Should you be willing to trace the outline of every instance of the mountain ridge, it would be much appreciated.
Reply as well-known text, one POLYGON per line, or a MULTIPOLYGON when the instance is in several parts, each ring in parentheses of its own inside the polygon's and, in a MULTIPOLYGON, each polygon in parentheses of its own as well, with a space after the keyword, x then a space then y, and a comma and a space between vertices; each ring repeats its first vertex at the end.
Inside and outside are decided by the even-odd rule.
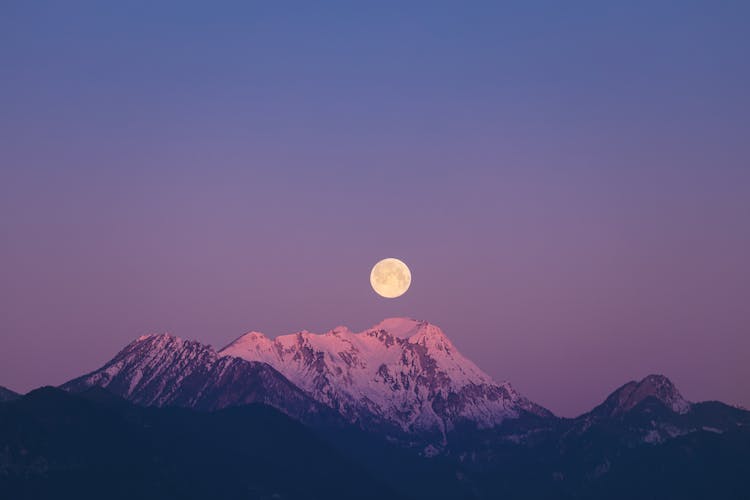
POLYGON ((211 347, 192 340, 186 340, 167 334, 143 335, 129 344, 100 368, 66 383, 60 387, 69 392, 80 392, 94 386, 102 387, 134 403, 145 406, 179 406, 208 411, 250 403, 263 403, 301 421, 310 423, 321 419, 336 418, 330 410, 312 399, 268 364, 250 362, 236 358, 220 358, 211 347))
POLYGON ((726 406, 687 402, 667 377, 655 374, 621 385, 590 411, 575 418, 560 418, 517 393, 508 382, 497 383, 458 351, 439 326, 409 318, 389 318, 359 333, 341 325, 320 335, 304 330, 272 339, 255 330, 239 337, 218 352, 208 345, 167 334, 142 335, 129 344, 102 367, 60 386, 65 390, 78 393, 97 386, 142 406, 177 406, 206 411, 253 403, 267 404, 304 423, 337 429, 343 422, 422 451, 426 455, 450 453, 449 439, 459 442, 466 436, 487 429, 493 436, 490 441, 532 442, 554 429, 565 429, 565 435, 581 435, 592 428, 624 429, 627 442, 661 442, 705 428, 723 432, 745 421, 746 412, 732 412, 726 406))
POLYGON ((438 327, 428 322, 409 318, 388 318, 358 333, 341 326, 320 334, 303 331, 271 339, 258 332, 251 332, 240 337, 219 351, 219 356, 229 356, 268 363, 316 399, 334 408, 352 421, 372 418, 394 425, 405 432, 438 432, 444 436, 460 422, 470 422, 480 427, 492 427, 507 418, 517 418, 523 411, 549 417, 553 413, 522 396, 507 382, 498 383, 458 351, 445 333, 438 327))

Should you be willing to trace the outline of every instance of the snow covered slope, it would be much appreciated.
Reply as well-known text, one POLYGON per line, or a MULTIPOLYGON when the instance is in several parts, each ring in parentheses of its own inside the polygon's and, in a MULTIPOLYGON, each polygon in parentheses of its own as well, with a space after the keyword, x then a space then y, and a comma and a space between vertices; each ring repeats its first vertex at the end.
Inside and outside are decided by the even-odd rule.
POLYGON ((100 369, 71 381, 61 387, 67 391, 78 392, 94 386, 102 387, 134 403, 147 406, 178 406, 204 410, 211 410, 251 403, 262 403, 272 406, 301 421, 313 421, 334 414, 328 408, 315 401, 267 364, 247 361, 235 358, 221 357, 209 346, 169 335, 150 335, 140 337, 127 346, 100 369))
POLYGON ((304 331, 271 339, 259 332, 251 332, 239 338, 219 352, 221 357, 234 357, 267 363, 317 400, 336 409, 350 421, 358 421, 366 427, 372 423, 392 425, 406 432, 437 432, 444 435, 458 424, 468 424, 481 428, 491 427, 508 418, 516 418, 526 411, 541 416, 551 416, 550 412, 524 398, 506 382, 497 383, 459 352, 440 328, 427 322, 404 318, 390 318, 363 332, 355 333, 342 326, 321 335, 304 331))

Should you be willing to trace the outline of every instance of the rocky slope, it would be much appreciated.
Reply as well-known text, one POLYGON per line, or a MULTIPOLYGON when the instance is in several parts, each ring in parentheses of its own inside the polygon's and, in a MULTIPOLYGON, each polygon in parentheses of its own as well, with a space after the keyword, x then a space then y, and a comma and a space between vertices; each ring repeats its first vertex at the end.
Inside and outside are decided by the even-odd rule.
POLYGON ((684 399, 672 382, 666 377, 662 375, 650 375, 639 381, 630 381, 616 390, 599 406, 590 413, 597 416, 614 416, 622 414, 632 409, 649 397, 655 398, 672 411, 679 414, 684 414, 690 411, 691 405, 688 401, 684 399))
POLYGON ((80 392, 92 387, 101 387, 136 404, 148 406, 177 406, 203 410, 212 410, 251 403, 264 403, 302 421, 309 422, 332 417, 333 411, 315 401, 267 364, 247 361, 237 358, 221 357, 209 346, 168 335, 148 335, 139 338, 127 346, 100 369, 64 384, 61 388, 73 392, 80 392))

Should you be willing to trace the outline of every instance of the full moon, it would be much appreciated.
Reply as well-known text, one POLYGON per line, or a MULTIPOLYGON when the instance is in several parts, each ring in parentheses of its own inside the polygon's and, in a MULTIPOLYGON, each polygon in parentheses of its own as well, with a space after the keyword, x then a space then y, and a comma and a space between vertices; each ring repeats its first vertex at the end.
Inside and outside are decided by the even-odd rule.
POLYGON ((411 281, 411 272, 404 262, 395 258, 386 258, 376 263, 371 271, 370 278, 371 285, 375 292, 385 298, 395 298, 401 296, 409 289, 411 281))

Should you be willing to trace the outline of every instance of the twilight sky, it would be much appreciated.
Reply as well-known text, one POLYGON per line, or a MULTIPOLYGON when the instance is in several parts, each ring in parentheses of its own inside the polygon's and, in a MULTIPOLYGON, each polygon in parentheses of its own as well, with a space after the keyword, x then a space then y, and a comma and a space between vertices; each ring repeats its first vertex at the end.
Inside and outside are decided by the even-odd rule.
POLYGON ((186 2, 30 2, 10 0, 0 5, 0 384, 19 391, 63 382, 99 366, 140 334, 166 331, 221 347, 251 328, 273 336, 302 329, 321 332, 343 323, 358 331, 390 316, 410 316, 440 325, 462 352, 498 380, 508 380, 525 395, 561 415, 571 416, 590 409, 621 383, 655 372, 669 375, 689 400, 717 399, 750 406, 750 18, 750 2, 637 1, 633 2, 231 2, 199 6, 186 2), (381 299, 369 288, 370 267, 389 255, 404 260, 414 273, 410 291, 398 300, 381 299))

